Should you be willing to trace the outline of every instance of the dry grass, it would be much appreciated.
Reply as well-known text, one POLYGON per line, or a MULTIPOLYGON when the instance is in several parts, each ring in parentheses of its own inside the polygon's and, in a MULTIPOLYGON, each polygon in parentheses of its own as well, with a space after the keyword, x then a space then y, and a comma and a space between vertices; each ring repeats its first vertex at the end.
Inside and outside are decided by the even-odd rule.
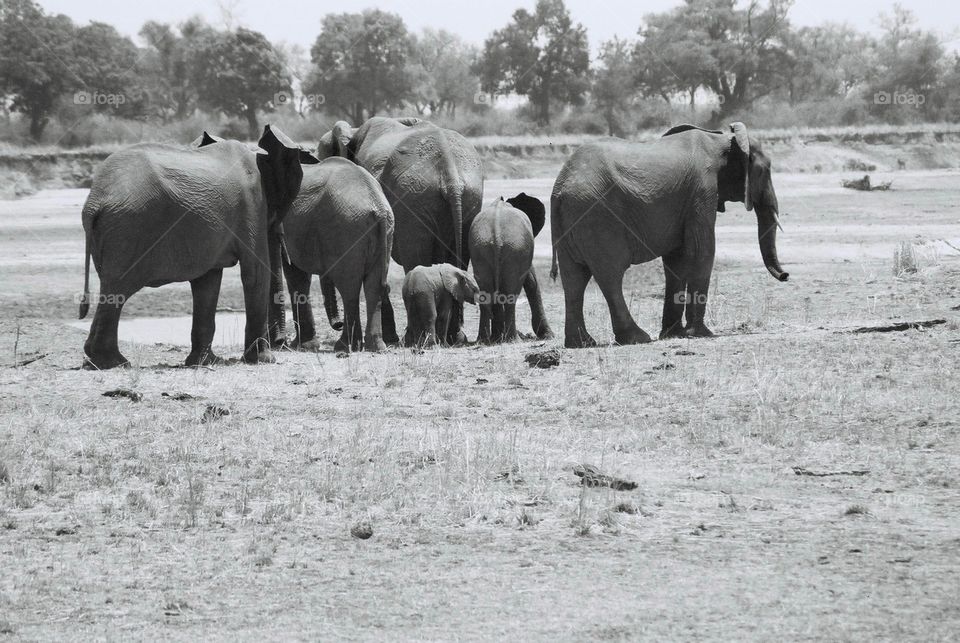
MULTIPOLYGON (((890 275, 890 252, 910 226, 893 226, 907 198, 929 212, 925 223, 955 232, 955 186, 870 196, 868 204, 842 193, 792 205, 780 251, 793 275, 787 285, 771 281, 753 257, 729 256, 718 262, 708 321, 720 338, 563 352, 555 369, 530 369, 523 356, 560 342, 351 355, 283 353, 275 365, 174 369, 157 366, 184 360, 185 348, 151 344, 124 347, 135 368, 101 373, 78 371, 83 334, 38 317, 0 321, 0 355, 50 353, 26 367, 0 369, 0 463, 8 472, 0 487, 0 629, 27 639, 239 636, 367 639, 750 638, 760 631, 781 638, 948 638, 960 624, 953 590, 959 569, 957 526, 960 399, 956 365, 960 264, 953 255, 905 280, 890 275), (850 261, 821 259, 823 248, 840 257, 848 228, 863 229, 866 220, 884 230, 879 247, 850 261), (581 462, 639 483, 635 492, 585 488, 572 469, 581 462), (852 334, 845 330, 870 323, 949 316, 950 324, 902 333, 852 334), (144 395, 140 403, 100 395, 122 386, 144 395), (209 404, 230 408, 230 414, 204 420, 209 404), (840 475, 798 476, 794 467, 840 475), (828 233, 818 223, 825 206, 831 214, 828 233), (177 400, 162 393, 191 393, 195 399, 177 400)), ((660 267, 648 264, 630 270, 625 286, 632 311, 648 331, 656 331, 663 287, 660 267)), ((603 297, 593 286, 587 292, 587 324, 601 342, 611 338, 603 297)), ((560 285, 544 280, 546 313, 562 333, 560 285)), ((0 284, 7 291, 35 286, 20 279, 0 284)), ((151 301, 179 297, 174 289, 159 289, 151 301)), ((720 247, 729 249, 740 237, 723 235, 720 247)))

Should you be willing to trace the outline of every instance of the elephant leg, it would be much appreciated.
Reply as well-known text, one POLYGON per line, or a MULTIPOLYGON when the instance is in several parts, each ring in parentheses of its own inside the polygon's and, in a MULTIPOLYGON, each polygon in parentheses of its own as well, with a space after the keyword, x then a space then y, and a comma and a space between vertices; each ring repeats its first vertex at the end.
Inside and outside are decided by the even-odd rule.
POLYGON ((532 327, 535 334, 539 339, 552 339, 554 334, 548 323, 545 313, 542 300, 542 295, 535 271, 532 264, 523 283, 523 289, 531 308, 532 323, 532 327))
POLYGON ((258 256, 253 255, 241 258, 240 266, 246 316, 246 321, 243 360, 248 364, 273 363, 275 359, 271 351, 267 325, 268 319, 268 309, 270 302, 271 276, 269 267, 258 256))
POLYGON ((516 307, 515 298, 503 305, 503 341, 508 342, 517 341, 518 335, 516 324, 516 307))
POLYGON ((341 294, 351 293, 343 297, 344 323, 341 336, 335 343, 335 352, 355 352, 361 350, 363 339, 359 305, 359 286, 354 293, 352 288, 341 291, 341 294))
POLYGON ((118 345, 118 325, 124 303, 137 289, 125 292, 102 281, 99 301, 84 348, 85 357, 83 363, 83 369, 102 370, 123 366, 129 366, 129 361, 120 353, 118 345))
POLYGON ((339 313, 338 308, 337 296, 334 281, 331 276, 325 275, 320 278, 321 291, 325 310, 331 328, 338 331, 342 330, 344 322, 339 313))
POLYGON ((316 327, 310 297, 312 275, 289 263, 284 271, 288 287, 292 310, 295 335, 293 345, 297 350, 317 352, 321 345, 316 336, 316 327))
POLYGON ((456 344, 456 334, 451 332, 451 327, 455 324, 456 316, 456 304, 437 310, 434 325, 436 337, 435 341, 446 346, 451 346, 456 344), (451 342, 451 334, 453 338, 451 342))
POLYGON ((583 314, 584 292, 591 277, 590 271, 587 266, 575 263, 561 251, 558 257, 560 274, 564 291, 565 307, 565 347, 570 348, 596 347, 596 342, 586 330, 583 314))
POLYGON ((389 296, 391 290, 389 284, 383 286, 380 306, 381 316, 382 338, 385 344, 391 345, 395 345, 399 343, 394 312, 389 296))
POLYGON ((462 303, 456 302, 451 306, 449 313, 449 320, 446 326, 447 329, 443 341, 447 344, 452 346, 469 343, 463 328, 463 316, 464 312, 462 303))
POLYGON ((185 362, 187 366, 195 366, 217 364, 223 361, 212 350, 212 342, 214 338, 216 325, 215 315, 222 281, 222 269, 213 269, 196 279, 190 281, 193 301, 193 317, 191 335, 191 351, 185 362))
POLYGON ((651 337, 637 325, 630 313, 623 294, 622 285, 624 271, 618 266, 605 267, 601 272, 595 272, 594 276, 608 305, 616 343, 620 345, 638 344, 650 342, 651 337))
POLYGON ((491 328, 492 308, 491 304, 484 303, 479 305, 480 311, 480 321, 477 339, 478 343, 491 343, 491 328))
POLYGON ((366 332, 364 336, 365 350, 373 352, 381 352, 386 350, 386 344, 384 340, 382 321, 383 316, 382 309, 383 301, 385 297, 382 293, 384 289, 381 282, 381 275, 376 271, 372 271, 365 277, 363 285, 366 304, 367 319, 366 332))
POLYGON ((684 306, 686 299, 686 280, 685 273, 686 267, 683 260, 683 252, 682 248, 662 257, 665 279, 665 290, 663 307, 662 325, 659 340, 684 336, 683 323, 684 306))
POLYGON ((708 256, 698 258, 690 270, 687 285, 686 310, 686 320, 687 324, 684 332, 687 337, 714 337, 713 332, 706 326, 704 321, 714 257, 712 253, 708 256))

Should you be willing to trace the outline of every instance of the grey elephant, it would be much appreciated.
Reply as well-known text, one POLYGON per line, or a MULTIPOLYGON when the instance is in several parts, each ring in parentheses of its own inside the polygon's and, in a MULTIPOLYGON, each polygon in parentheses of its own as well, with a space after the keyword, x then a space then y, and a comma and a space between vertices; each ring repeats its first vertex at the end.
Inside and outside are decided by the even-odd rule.
POLYGON ((478 302, 480 309, 480 322, 478 341, 485 342, 513 341, 518 338, 515 317, 516 300, 522 288, 526 294, 531 307, 533 331, 539 339, 553 337, 544 313, 541 293, 533 265, 534 239, 545 224, 545 208, 541 201, 523 193, 509 199, 498 199, 481 211, 472 223, 469 232, 469 249, 475 277, 481 292, 478 302))
POLYGON ((650 342, 650 336, 638 327, 630 313, 622 291, 623 274, 629 266, 662 257, 666 281, 660 338, 713 336, 704 321, 710 279, 714 263, 716 211, 724 212, 725 202, 742 202, 757 215, 759 244, 765 267, 778 281, 788 280, 779 262, 776 247, 779 205, 771 178, 771 162, 742 123, 733 123, 727 132, 705 130, 691 125, 675 126, 654 142, 640 143, 611 139, 581 146, 564 165, 554 185, 551 200, 551 225, 554 256, 551 276, 561 275, 565 301, 565 346, 580 347, 596 345, 585 326, 583 315, 584 290, 591 276, 595 279, 609 307, 616 343, 623 344, 650 342))
POLYGON ((359 350, 363 344, 369 352, 385 350, 381 321, 381 301, 386 298, 387 281, 394 230, 393 213, 377 181, 363 168, 341 158, 327 158, 318 165, 305 167, 301 190, 283 224, 285 245, 290 260, 284 264, 296 331, 294 346, 306 350, 315 350, 317 346, 315 326, 309 299, 311 275, 321 275, 335 285, 343 300, 344 318, 341 336, 334 346, 337 351, 359 350), (359 305, 361 285, 366 299, 366 335, 362 334, 359 305))
MULTIPOLYGON (((356 129, 341 120, 322 137, 317 152, 318 157, 339 156, 352 160, 366 169, 379 181, 394 213, 395 229, 392 257, 408 272, 415 267, 448 262, 465 269, 469 262, 466 234, 472 220, 482 207, 483 176, 481 159, 471 144, 458 133, 415 118, 395 118, 373 117, 356 129)), ((390 300, 383 301, 384 334, 388 342, 397 339, 390 300)), ((332 291, 329 284, 323 284, 328 316, 333 324, 336 319, 336 303, 325 296, 332 291)), ((451 325, 451 342, 461 335, 461 312, 458 307, 456 324, 451 325)))
POLYGON ((403 284, 402 295, 407 314, 407 327, 404 338, 404 346, 429 346, 448 343, 449 327, 455 320, 455 310, 465 302, 473 304, 479 291, 477 283, 469 273, 448 263, 429 266, 417 266, 407 273, 403 284))
POLYGON ((272 362, 267 327, 269 297, 273 271, 279 274, 280 245, 276 230, 299 191, 302 175, 301 163, 317 163, 314 157, 298 148, 280 130, 267 125, 255 151, 236 141, 192 149, 153 144, 140 144, 112 154, 99 167, 81 214, 87 242, 84 293, 78 312, 82 320, 89 310, 89 271, 91 257, 100 279, 99 303, 84 347, 86 368, 104 369, 129 364, 118 348, 117 327, 125 300, 145 286, 155 287, 174 282, 190 281, 193 298, 193 322, 188 365, 211 364, 221 360, 211 350, 223 268, 240 264, 246 314, 243 360, 249 363, 272 362))

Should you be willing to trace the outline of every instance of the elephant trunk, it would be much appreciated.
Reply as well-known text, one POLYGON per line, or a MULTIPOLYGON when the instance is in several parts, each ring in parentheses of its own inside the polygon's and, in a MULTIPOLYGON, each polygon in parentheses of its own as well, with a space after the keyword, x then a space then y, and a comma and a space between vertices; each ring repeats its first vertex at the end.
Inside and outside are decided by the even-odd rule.
POLYGON ((274 347, 281 347, 286 342, 286 320, 285 299, 283 289, 283 263, 290 260, 285 256, 285 250, 283 246, 283 235, 281 226, 275 226, 268 233, 270 268, 270 300, 268 304, 268 323, 270 344, 274 347))
POLYGON ((776 245, 777 230, 779 223, 775 210, 757 207, 758 229, 758 240, 764 265, 773 277, 780 281, 788 281, 789 274, 783 270, 779 262, 776 245))
POLYGON ((455 265, 460 268, 467 268, 463 261, 462 245, 463 235, 462 188, 453 190, 451 207, 453 211, 456 258, 455 256, 455 265))

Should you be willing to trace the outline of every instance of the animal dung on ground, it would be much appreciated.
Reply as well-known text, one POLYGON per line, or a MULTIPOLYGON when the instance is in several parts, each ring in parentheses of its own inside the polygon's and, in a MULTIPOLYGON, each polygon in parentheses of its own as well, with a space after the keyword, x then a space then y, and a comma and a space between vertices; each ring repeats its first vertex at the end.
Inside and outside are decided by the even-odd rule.
POLYGON ((849 332, 858 334, 867 333, 901 332, 914 329, 921 330, 947 323, 945 319, 936 319, 932 320, 904 322, 889 325, 860 327, 849 332))
POLYGON ((361 521, 350 527, 350 533, 352 537, 363 540, 369 539, 373 534, 373 529, 371 524, 367 521, 361 521))
POLYGON ((222 417, 230 415, 230 410, 222 406, 214 404, 208 404, 205 409, 201 420, 202 424, 221 419, 222 417))
POLYGON ((102 396, 120 398, 126 398, 133 402, 141 402, 144 396, 139 392, 124 388, 118 388, 116 389, 110 390, 103 393, 102 396))
POLYGON ((555 367, 560 364, 561 352, 557 349, 550 349, 545 351, 539 351, 528 353, 524 358, 526 363, 531 367, 546 369, 555 367))
POLYGON ((607 487, 619 491, 628 491, 636 489, 638 485, 636 482, 630 481, 603 473, 593 465, 589 464, 581 464, 575 466, 573 470, 574 474, 581 478, 581 485, 588 487, 607 487))

